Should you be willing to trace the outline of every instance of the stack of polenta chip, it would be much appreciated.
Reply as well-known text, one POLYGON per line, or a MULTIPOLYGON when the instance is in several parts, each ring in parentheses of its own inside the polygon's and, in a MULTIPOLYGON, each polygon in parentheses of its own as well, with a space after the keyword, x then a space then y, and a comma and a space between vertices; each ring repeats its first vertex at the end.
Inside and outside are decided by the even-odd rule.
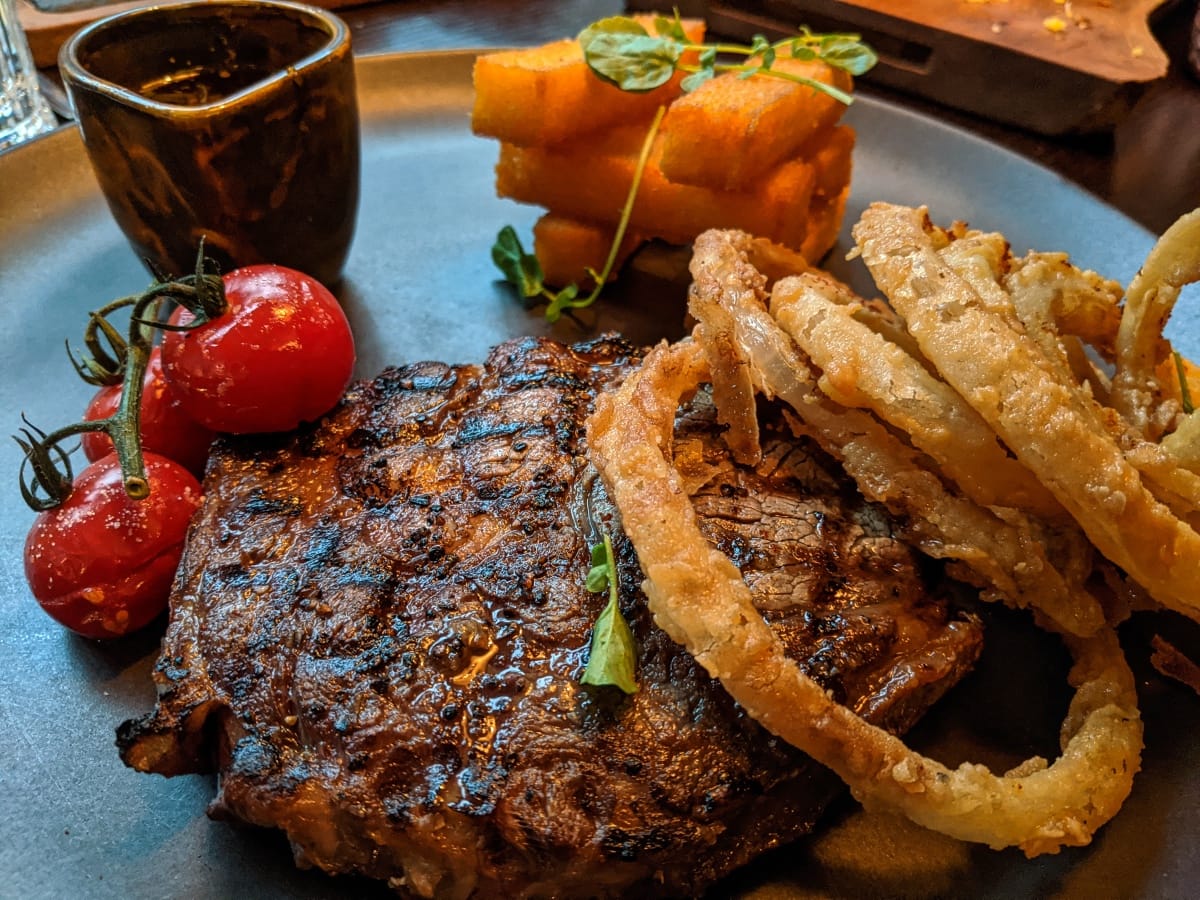
MULTIPOLYGON (((620 254, 622 260, 649 238, 685 245, 707 228, 738 228, 797 250, 814 262, 830 250, 839 231, 850 181, 854 131, 838 123, 845 106, 813 88, 770 76, 720 75, 684 96, 677 78, 646 94, 625 92, 600 80, 586 65, 578 41, 564 40, 540 47, 482 55, 475 64, 474 132, 501 140, 497 194, 548 209, 534 228, 535 250, 549 285, 586 281, 585 268, 603 268, 651 121, 660 104, 668 107, 648 160, 620 254)), ((821 62, 779 58, 773 67, 850 91, 851 76, 821 62)), ((704 22, 684 19, 683 26, 692 43, 703 42, 704 22)))

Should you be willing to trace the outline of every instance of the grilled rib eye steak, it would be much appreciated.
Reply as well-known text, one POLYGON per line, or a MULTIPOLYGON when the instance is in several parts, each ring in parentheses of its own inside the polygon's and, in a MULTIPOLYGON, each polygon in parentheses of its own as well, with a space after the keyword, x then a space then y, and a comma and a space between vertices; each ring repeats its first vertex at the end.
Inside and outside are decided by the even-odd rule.
MULTIPOLYGON (((504 343, 480 366, 410 365, 356 386, 322 424, 285 437, 223 438, 210 462, 204 504, 191 530, 171 600, 171 619, 155 674, 160 697, 154 713, 123 725, 117 738, 125 761, 137 769, 170 775, 218 769, 223 777, 211 812, 287 831, 299 863, 382 878, 418 896, 595 896, 628 891, 689 895, 766 849, 804 833, 833 789, 827 773, 757 725, 651 621, 641 599, 636 559, 586 458, 583 424, 595 393, 637 364, 633 347, 607 337, 575 348, 536 338, 504 343), (581 687, 592 625, 607 599, 582 586, 598 524, 616 533, 622 606, 638 640, 639 693, 581 687)), ((708 536, 739 564, 766 616, 804 667, 846 703, 893 729, 905 729, 974 661, 981 643, 977 623, 953 615, 923 577, 917 560, 820 454, 767 427, 765 461, 753 471, 733 465, 702 394, 681 414, 675 452, 682 471, 700 487, 694 498, 708 536)))

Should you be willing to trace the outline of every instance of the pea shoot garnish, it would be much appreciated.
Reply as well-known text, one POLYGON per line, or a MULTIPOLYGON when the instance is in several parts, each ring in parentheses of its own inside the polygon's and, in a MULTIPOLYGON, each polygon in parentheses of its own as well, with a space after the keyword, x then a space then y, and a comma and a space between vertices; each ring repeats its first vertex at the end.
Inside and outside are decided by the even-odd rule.
POLYGON ((523 298, 536 304, 548 301, 544 317, 551 323, 556 322, 566 310, 586 308, 598 299, 615 265, 632 213, 636 198, 654 140, 665 112, 665 107, 659 107, 644 140, 630 187, 605 265, 599 273, 588 267, 587 273, 594 283, 592 291, 584 297, 579 297, 579 286, 570 284, 555 293, 544 284, 542 267, 536 256, 525 251, 513 226, 505 226, 500 232, 492 249, 492 258, 507 280, 517 288, 523 298))
MULTIPOLYGON (((695 43, 688 38, 678 13, 671 17, 655 17, 652 34, 638 20, 623 15, 606 18, 589 25, 577 36, 587 65, 597 77, 627 92, 647 92, 662 86, 678 73, 686 73, 680 88, 689 93, 719 74, 736 73, 740 78, 773 77, 808 86, 849 106, 853 97, 840 88, 776 65, 782 60, 818 61, 857 76, 869 70, 877 61, 876 53, 855 34, 842 33, 818 34, 803 26, 797 34, 773 43, 757 34, 748 45, 733 43, 695 43)), ((502 228, 492 249, 492 259, 504 277, 529 305, 546 304, 545 319, 555 323, 565 312, 588 307, 598 299, 615 267, 649 157, 667 107, 660 106, 647 132, 603 270, 585 270, 595 286, 584 296, 574 282, 556 291, 545 284, 543 269, 535 254, 526 251, 512 226, 502 228)))
POLYGON ((636 677, 636 648, 633 634, 620 609, 618 599, 618 575, 610 536, 606 533, 602 541, 591 547, 591 568, 587 574, 585 584, 588 590, 595 593, 608 591, 609 597, 607 604, 594 625, 588 662, 581 680, 584 684, 596 686, 615 686, 627 694, 637 693, 638 688, 636 677))
POLYGON ((840 33, 818 34, 803 26, 798 34, 773 43, 756 34, 749 45, 730 43, 693 43, 688 40, 679 18, 658 17, 655 22, 656 34, 652 35, 637 21, 627 17, 617 16, 601 20, 585 28, 579 36, 585 59, 592 71, 606 81, 626 91, 649 91, 663 85, 678 72, 689 73, 680 86, 684 92, 690 92, 718 74, 733 72, 743 77, 766 76, 792 81, 825 93, 848 105, 853 102, 850 94, 828 84, 774 67, 779 58, 791 58, 803 61, 818 60, 856 76, 865 73, 877 63, 877 55, 856 34, 840 33), (689 53, 699 54, 695 62, 689 61, 689 53))

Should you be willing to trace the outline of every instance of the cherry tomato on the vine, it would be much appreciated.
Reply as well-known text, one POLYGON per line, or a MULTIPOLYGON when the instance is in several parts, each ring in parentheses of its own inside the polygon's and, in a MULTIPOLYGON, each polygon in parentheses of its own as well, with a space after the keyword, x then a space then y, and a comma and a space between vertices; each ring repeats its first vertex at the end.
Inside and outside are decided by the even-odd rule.
MULTIPOLYGON (((214 433, 188 416, 163 375, 160 348, 154 348, 150 355, 144 380, 140 423, 141 445, 144 451, 157 453, 179 463, 198 476, 202 475, 214 433)), ((116 411, 122 394, 122 385, 102 387, 93 398, 83 417, 88 420, 108 419, 116 411)), ((93 462, 114 451, 112 441, 105 433, 89 432, 82 436, 82 448, 88 460, 93 462)))
POLYGON ((35 598, 52 618, 83 636, 112 639, 145 626, 164 610, 191 516, 201 502, 201 488, 195 477, 179 464, 150 452, 144 458, 151 494, 141 501, 127 497, 118 459, 114 453, 90 465, 75 480, 68 498, 60 505, 37 516, 26 540, 24 551, 25 574, 35 598))
MULTIPOLYGON (((208 323, 188 331, 167 331, 162 348, 164 374, 189 416, 215 431, 238 433, 285 431, 322 416, 337 403, 351 379, 355 358, 354 343, 349 325, 337 300, 323 285, 301 272, 274 265, 256 265, 232 271, 223 277, 228 310, 208 323)), ((191 322, 193 315, 181 307, 170 317, 173 324, 191 322)))

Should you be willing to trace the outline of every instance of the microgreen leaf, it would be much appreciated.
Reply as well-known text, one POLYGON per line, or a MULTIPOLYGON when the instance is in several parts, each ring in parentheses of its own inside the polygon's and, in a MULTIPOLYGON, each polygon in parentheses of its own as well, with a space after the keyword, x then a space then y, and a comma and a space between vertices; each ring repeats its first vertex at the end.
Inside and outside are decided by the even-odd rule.
POLYGON ((683 27, 682 23, 677 10, 673 17, 657 16, 654 23, 656 34, 665 37, 669 37, 682 42, 687 42, 688 39, 683 27))
POLYGON ((878 58, 875 52, 867 45, 863 43, 854 35, 837 35, 823 43, 819 54, 821 59, 831 66, 842 69, 856 76, 862 75, 876 65, 878 58))
POLYGON ((685 94, 694 90, 704 83, 716 76, 715 68, 717 61, 718 52, 716 47, 710 46, 703 49, 699 54, 698 61, 699 68, 683 79, 680 84, 681 89, 685 94))
POLYGON ((672 77, 682 50, 681 45, 668 38, 622 34, 598 34, 584 48, 587 63, 598 76, 623 90, 633 92, 646 92, 662 86, 672 77))
POLYGON ((609 569, 607 555, 604 543, 600 542, 591 547, 591 561, 592 565, 586 577, 585 585, 588 591, 595 593, 606 591, 609 585, 609 569))
POLYGON ((715 73, 712 68, 705 68, 691 74, 682 80, 680 84, 681 90, 685 93, 689 93, 697 88, 701 85, 714 77, 715 73))
POLYGON ((608 590, 610 599, 594 624, 588 662, 580 682, 596 686, 615 686, 627 694, 637 693, 638 688, 636 677, 636 649, 632 631, 621 613, 618 601, 616 566, 610 537, 605 533, 604 540, 591 548, 592 567, 587 576, 587 589, 593 592, 608 590))
POLYGON ((513 226, 505 226, 499 233, 492 249, 492 259, 507 281, 517 287, 523 298, 539 297, 543 289, 543 274, 540 263, 535 255, 526 253, 513 226))
POLYGON ((600 615, 594 627, 589 660, 581 681, 585 684, 600 686, 610 685, 618 688, 627 694, 635 694, 638 689, 635 670, 635 656, 633 635, 617 604, 610 601, 600 615))
MULTIPOLYGON (((773 43, 761 35, 754 35, 749 45, 726 44, 693 44, 688 41, 677 14, 674 20, 659 16, 655 21, 656 36, 652 36, 633 18, 620 16, 603 19, 580 32, 579 39, 587 64, 598 77, 624 90, 643 92, 664 85, 679 69, 691 73, 685 81, 684 91, 693 90, 720 71, 735 71, 742 78, 778 74, 774 68, 780 50, 802 60, 820 59, 828 64, 857 76, 863 74, 877 63, 877 55, 854 33, 817 34, 802 25, 797 35, 773 43), (717 63, 718 51, 758 60, 758 66, 717 63), (699 51, 699 66, 682 61, 684 51, 699 51)), ((846 104, 852 102, 850 95, 840 90, 817 88, 846 104)), ((793 78, 801 83, 809 83, 803 79, 793 78)))
POLYGON ((574 302, 578 295, 579 287, 574 284, 569 284, 558 292, 550 297, 550 302, 545 313, 545 318, 551 323, 557 322, 565 309, 579 305, 574 302))
POLYGON ((748 56, 753 57, 757 56, 761 58, 761 69, 768 70, 775 61, 776 53, 776 46, 771 44, 762 34, 757 34, 753 36, 748 56))
POLYGON ((617 34, 648 35, 646 29, 635 19, 625 16, 611 16, 599 20, 586 27, 578 34, 577 39, 584 48, 592 39, 601 34, 617 34))
POLYGON ((803 42, 797 40, 792 42, 790 49, 793 58, 804 61, 810 61, 817 58, 817 51, 803 44, 803 42))

